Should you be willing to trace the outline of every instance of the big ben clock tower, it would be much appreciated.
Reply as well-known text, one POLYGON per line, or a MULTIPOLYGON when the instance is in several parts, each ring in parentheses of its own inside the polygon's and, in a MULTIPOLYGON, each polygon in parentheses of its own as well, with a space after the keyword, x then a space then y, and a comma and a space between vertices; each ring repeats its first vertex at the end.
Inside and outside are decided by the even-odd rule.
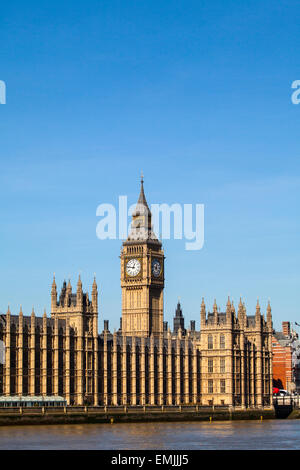
POLYGON ((164 253, 162 249, 162 245, 153 232, 151 222, 151 213, 145 197, 142 176, 141 181, 141 187, 138 202, 132 217, 131 229, 127 239, 123 244, 121 252, 121 277, 122 299, 122 335, 133 336, 147 337, 152 334, 157 336, 163 333, 163 300, 164 278, 164 253))

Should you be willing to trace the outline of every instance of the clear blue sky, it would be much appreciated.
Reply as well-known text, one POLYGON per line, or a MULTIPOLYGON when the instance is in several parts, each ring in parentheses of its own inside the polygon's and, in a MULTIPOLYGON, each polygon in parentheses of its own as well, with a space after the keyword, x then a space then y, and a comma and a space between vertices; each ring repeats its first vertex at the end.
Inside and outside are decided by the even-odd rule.
POLYGON ((187 322, 196 318, 198 329, 201 297, 205 297, 209 309, 215 298, 223 310, 229 293, 237 305, 242 294, 249 314, 254 314, 257 296, 264 311, 270 297, 275 327, 279 327, 282 320, 300 321, 299 300, 299 201, 299 139, 300 107, 291 103, 291 82, 300 78, 299 2, 199 0, 177 1, 164 0, 32 1, 3 2, 0 11, 0 77, 7 85, 7 105, 0 105, 0 202, 1 228, 0 311, 5 312, 9 303, 14 314, 22 303, 24 313, 29 314, 33 305, 40 316, 45 306, 49 314, 52 275, 55 271, 59 288, 65 277, 75 286, 80 270, 84 287, 90 290, 95 271, 100 291, 100 328, 108 318, 112 329, 118 327, 121 308, 119 257, 120 241, 101 241, 96 238, 96 208, 101 202, 117 203, 118 195, 127 195, 131 204, 138 198, 140 171, 144 171, 146 195, 149 203, 205 203, 205 244, 201 252, 184 251, 184 241, 168 241, 164 243, 166 258, 165 319, 171 321, 179 295, 187 322))

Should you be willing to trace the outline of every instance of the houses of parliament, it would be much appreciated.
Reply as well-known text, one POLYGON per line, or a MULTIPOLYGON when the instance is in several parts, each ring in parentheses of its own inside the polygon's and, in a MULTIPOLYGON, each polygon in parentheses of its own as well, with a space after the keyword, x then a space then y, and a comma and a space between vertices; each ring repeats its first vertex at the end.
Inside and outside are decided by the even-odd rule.
POLYGON ((172 331, 164 321, 163 296, 165 275, 164 266, 164 252, 161 243, 153 232, 150 211, 145 197, 142 179, 139 199, 132 217, 131 229, 127 239, 122 245, 120 258, 121 264, 122 315, 118 331, 110 332, 108 320, 104 320, 104 329, 100 335, 98 329, 98 291, 95 278, 91 294, 84 292, 80 276, 74 293, 70 282, 64 282, 59 294, 54 277, 51 292, 51 316, 23 315, 22 308, 16 316, 8 309, 6 314, 0 316, 0 339, 5 343, 5 363, 0 366, 0 396, 64 396, 69 405, 217 405, 226 405, 243 408, 254 407, 258 408, 272 406, 272 320, 270 303, 264 316, 257 301, 255 315, 247 315, 245 304, 240 300, 236 310, 232 301, 228 299, 225 311, 221 312, 215 301, 211 312, 207 311, 203 298, 200 308, 200 331, 195 330, 195 321, 191 321, 190 328, 185 328, 181 306, 178 302, 172 331))

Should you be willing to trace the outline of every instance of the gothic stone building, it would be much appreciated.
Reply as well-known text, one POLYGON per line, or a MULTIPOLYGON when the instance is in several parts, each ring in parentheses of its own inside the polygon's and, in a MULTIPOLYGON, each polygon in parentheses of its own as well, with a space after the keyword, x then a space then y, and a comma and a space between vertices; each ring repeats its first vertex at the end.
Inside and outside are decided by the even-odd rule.
POLYGON ((215 301, 212 312, 206 312, 206 305, 202 299, 200 318, 201 322, 200 332, 195 330, 195 323, 191 322, 191 329, 185 329, 181 308, 177 306, 173 333, 163 320, 164 254, 161 243, 152 231, 151 214, 145 198, 142 180, 138 203, 132 218, 131 231, 121 250, 122 319, 120 329, 112 334, 109 330, 108 321, 104 321, 104 331, 98 334, 98 293, 95 279, 90 296, 83 292, 80 277, 74 294, 70 283, 64 283, 58 298, 55 278, 53 282, 51 294, 51 319, 44 313, 43 317, 37 317, 33 310, 31 316, 24 316, 21 308, 19 315, 12 315, 9 308, 6 315, 0 316, 0 338, 5 344, 5 364, 0 365, 0 394, 5 396, 18 395, 47 395, 64 396, 69 404, 118 405, 176 405, 180 404, 227 405, 246 407, 270 406, 272 395, 272 325, 271 308, 268 304, 266 320, 257 302, 255 315, 247 317, 245 305, 240 301, 237 312, 232 302, 228 299, 226 311, 221 313, 215 301))

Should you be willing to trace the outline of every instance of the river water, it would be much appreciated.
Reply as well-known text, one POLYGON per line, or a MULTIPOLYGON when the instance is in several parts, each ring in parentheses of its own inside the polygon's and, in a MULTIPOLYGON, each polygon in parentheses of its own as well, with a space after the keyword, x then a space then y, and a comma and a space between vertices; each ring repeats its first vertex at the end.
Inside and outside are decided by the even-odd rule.
POLYGON ((78 449, 82 450, 87 449, 133 450, 152 449, 166 450, 227 449, 300 449, 300 420, 267 420, 263 421, 235 421, 167 423, 128 423, 68 425, 60 425, 8 426, 0 427, 0 449, 78 449))

